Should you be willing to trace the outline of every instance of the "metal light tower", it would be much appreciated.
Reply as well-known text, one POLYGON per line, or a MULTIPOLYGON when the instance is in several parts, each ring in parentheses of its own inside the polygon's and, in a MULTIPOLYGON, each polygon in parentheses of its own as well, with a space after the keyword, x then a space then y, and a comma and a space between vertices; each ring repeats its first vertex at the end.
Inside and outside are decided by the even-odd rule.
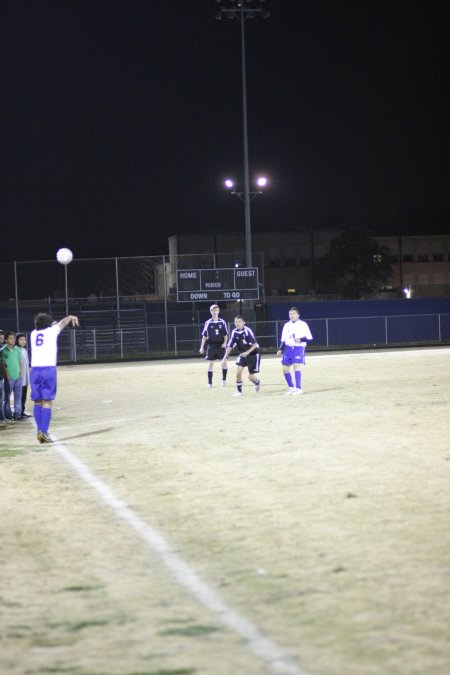
POLYGON ((250 191, 249 168, 248 143, 247 102, 246 69, 245 30, 245 24, 246 20, 252 19, 259 15, 264 19, 270 17, 270 12, 262 7, 266 0, 215 0, 220 6, 214 17, 219 20, 224 17, 239 20, 241 27, 241 49, 242 83, 243 121, 243 148, 244 170, 244 186, 243 197, 245 212, 245 240, 246 262, 246 267, 252 267, 251 221, 250 210, 250 203, 252 195, 250 191))

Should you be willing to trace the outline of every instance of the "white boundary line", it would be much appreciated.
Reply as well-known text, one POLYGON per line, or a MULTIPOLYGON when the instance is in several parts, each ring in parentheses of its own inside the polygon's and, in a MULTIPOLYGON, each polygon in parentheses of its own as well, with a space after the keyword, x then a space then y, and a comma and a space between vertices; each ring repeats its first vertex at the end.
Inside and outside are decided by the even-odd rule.
POLYGON ((98 478, 83 462, 60 442, 55 439, 54 447, 63 458, 72 466, 85 482, 95 489, 101 500, 113 509, 117 516, 121 518, 136 531, 148 546, 159 555, 165 567, 177 578, 178 582, 194 596, 196 600, 215 614, 222 623, 246 640, 249 648, 254 654, 264 661, 271 671, 283 675, 309 675, 286 655, 276 643, 262 634, 253 623, 226 604, 215 590, 202 580, 192 568, 178 555, 174 551, 162 535, 143 520, 119 498, 114 493, 109 486, 98 478))
POLYGON ((307 352, 307 358, 310 359, 335 358, 341 358, 345 356, 354 358, 358 357, 363 358, 374 358, 382 356, 398 357, 399 355, 412 354, 423 356, 425 351, 429 355, 437 356, 436 355, 442 356, 443 354, 447 356, 450 354, 450 350, 448 347, 430 348, 422 347, 424 348, 415 348, 395 349, 389 350, 380 348, 379 350, 374 350, 368 351, 364 350, 356 351, 345 351, 334 353, 325 353, 307 352))
MULTIPOLYGON (((367 348, 359 350, 354 350, 348 349, 331 353, 325 352, 311 352, 307 350, 306 355, 308 359, 324 358, 365 357, 395 356, 413 353, 440 355, 450 353, 450 348, 447 346, 406 347, 392 348, 382 346, 376 349, 367 348)), ((144 360, 137 362, 129 361, 109 363, 60 364, 61 367, 70 366, 70 368, 92 368, 97 367, 103 370, 113 370, 120 366, 131 370, 135 369, 140 371, 144 367, 150 366, 165 368, 178 368, 182 365, 191 365, 195 368, 204 367, 205 363, 204 358, 197 359, 194 357, 183 359, 172 359, 144 360)), ((262 353, 263 360, 275 361, 279 360, 281 364, 281 359, 273 353, 269 354, 262 353)), ((233 362, 233 355, 229 360, 233 362)))

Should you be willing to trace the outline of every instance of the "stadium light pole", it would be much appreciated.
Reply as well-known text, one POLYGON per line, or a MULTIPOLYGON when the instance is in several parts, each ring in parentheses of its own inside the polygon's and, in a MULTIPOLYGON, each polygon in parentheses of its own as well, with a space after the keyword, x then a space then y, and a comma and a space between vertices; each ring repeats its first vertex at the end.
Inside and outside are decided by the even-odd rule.
POLYGON ((245 22, 259 15, 266 20, 270 15, 270 11, 266 10, 263 6, 266 0, 215 0, 219 6, 218 10, 215 14, 215 18, 219 20, 225 17, 229 19, 234 19, 240 21, 241 31, 241 53, 242 87, 243 125, 243 150, 244 172, 244 189, 243 193, 234 192, 244 200, 245 226, 245 241, 246 267, 252 267, 251 219, 250 208, 250 203, 252 199, 252 194, 250 190, 249 169, 248 136, 247 107, 246 64, 245 31, 245 22))

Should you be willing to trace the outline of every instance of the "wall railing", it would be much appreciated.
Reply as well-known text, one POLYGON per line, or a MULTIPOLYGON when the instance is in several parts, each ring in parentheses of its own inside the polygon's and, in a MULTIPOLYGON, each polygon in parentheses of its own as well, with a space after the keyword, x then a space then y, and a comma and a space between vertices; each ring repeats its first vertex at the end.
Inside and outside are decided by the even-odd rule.
MULTIPOLYGON (((66 329, 59 339, 59 362, 77 363, 150 358, 188 357, 198 354, 203 324, 180 325, 140 326, 115 329, 106 328, 78 329, 66 329)), ((310 346, 314 349, 321 348, 379 347, 393 345, 410 345, 437 344, 450 341, 450 314, 425 314, 365 317, 326 318, 308 320, 314 339, 310 346)), ((284 321, 255 322, 252 326, 262 350, 270 353, 276 351, 284 321)))

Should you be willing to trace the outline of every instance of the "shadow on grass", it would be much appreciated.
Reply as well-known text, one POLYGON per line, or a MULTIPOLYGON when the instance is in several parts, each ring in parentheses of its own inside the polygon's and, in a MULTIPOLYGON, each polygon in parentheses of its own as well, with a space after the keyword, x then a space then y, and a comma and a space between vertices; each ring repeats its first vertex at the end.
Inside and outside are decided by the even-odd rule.
POLYGON ((70 436, 66 436, 61 438, 58 438, 58 442, 64 442, 70 440, 78 439, 88 437, 105 433, 118 429, 120 427, 109 427, 107 428, 98 430, 74 435, 70 436))
POLYGON ((210 634, 219 630, 219 628, 214 626, 208 626, 193 624, 183 627, 170 628, 160 632, 160 635, 173 636, 198 636, 210 634))

